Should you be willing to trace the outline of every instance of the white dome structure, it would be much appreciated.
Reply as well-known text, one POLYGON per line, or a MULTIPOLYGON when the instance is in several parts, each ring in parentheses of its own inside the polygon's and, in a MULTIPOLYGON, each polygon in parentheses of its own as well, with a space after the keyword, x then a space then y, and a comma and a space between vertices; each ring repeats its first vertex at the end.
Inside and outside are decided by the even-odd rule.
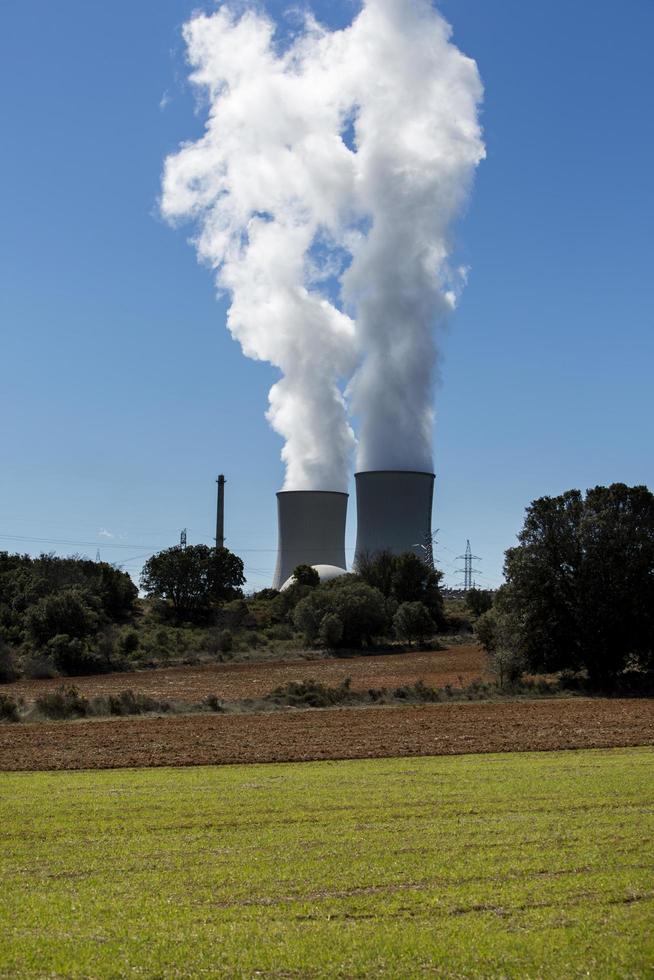
MULTIPOLYGON (((347 574, 346 569, 333 565, 317 564, 311 566, 319 575, 321 583, 328 581, 347 574)), ((283 584, 280 591, 284 591, 294 583, 292 574, 283 584)))

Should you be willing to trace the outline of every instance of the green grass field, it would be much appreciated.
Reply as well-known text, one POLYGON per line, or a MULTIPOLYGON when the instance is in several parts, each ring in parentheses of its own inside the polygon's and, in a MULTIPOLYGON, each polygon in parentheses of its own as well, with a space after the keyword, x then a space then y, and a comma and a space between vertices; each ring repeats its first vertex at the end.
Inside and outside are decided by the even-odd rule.
POLYGON ((633 749, 210 768, 0 775, 1 892, 0 925, 0 977, 257 976, 654 977, 654 750, 633 749))

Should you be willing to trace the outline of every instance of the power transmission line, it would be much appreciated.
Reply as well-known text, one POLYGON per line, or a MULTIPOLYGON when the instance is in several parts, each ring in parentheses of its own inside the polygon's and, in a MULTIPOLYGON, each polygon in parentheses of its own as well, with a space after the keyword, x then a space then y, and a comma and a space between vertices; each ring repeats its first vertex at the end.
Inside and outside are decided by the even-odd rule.
POLYGON ((464 569, 457 569, 457 574, 464 574, 464 592, 474 587, 473 574, 482 574, 479 569, 473 569, 473 561, 482 560, 480 557, 472 554, 469 538, 466 543, 466 550, 464 555, 457 556, 457 560, 464 560, 464 569))

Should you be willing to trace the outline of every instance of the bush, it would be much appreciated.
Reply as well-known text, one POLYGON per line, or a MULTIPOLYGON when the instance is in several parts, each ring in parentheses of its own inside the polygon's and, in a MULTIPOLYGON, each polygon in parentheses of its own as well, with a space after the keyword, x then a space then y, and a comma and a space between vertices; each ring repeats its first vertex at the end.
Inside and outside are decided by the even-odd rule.
POLYGON ((140 639, 137 631, 132 628, 126 630, 121 634, 120 641, 120 647, 123 653, 127 656, 133 655, 138 650, 140 643, 140 639))
POLYGON ((499 686, 502 688, 513 685, 519 681, 525 669, 525 661, 523 656, 514 649, 504 646, 500 646, 493 651, 489 658, 490 669, 497 675, 499 686))
POLYGON ((309 586, 311 588, 317 587, 320 583, 320 578, 318 572, 312 566, 305 564, 301 564, 296 567, 292 576, 296 584, 309 586))
POLYGON ((31 640, 39 647, 45 647, 52 638, 64 635, 73 640, 83 640, 96 634, 99 628, 101 617, 98 599, 86 590, 75 587, 46 595, 28 610, 25 618, 26 630, 31 640))
POLYGON ((344 626, 339 646, 344 647, 359 647, 372 642, 375 636, 383 634, 388 625, 384 598, 380 591, 363 582, 349 581, 340 578, 328 583, 325 590, 330 599, 329 607, 324 610, 337 614, 344 626))
POLYGON ((73 686, 67 688, 62 685, 59 689, 39 696, 36 700, 37 709, 43 715, 48 718, 59 720, 86 716, 88 709, 88 700, 82 696, 77 688, 73 686))
POLYGON ((270 626, 266 631, 267 635, 270 640, 285 641, 292 640, 294 637, 294 633, 291 627, 284 623, 281 623, 270 626))
POLYGON ((20 718, 19 706, 16 700, 10 696, 4 694, 0 694, 0 721, 9 722, 18 722, 20 718))
POLYGON ((108 714, 117 716, 138 715, 151 712, 167 712, 171 710, 170 702, 153 699, 144 694, 130 690, 125 690, 116 695, 111 695, 106 698, 94 698, 89 704, 89 714, 108 714))
POLYGON ((335 613, 328 613, 322 618, 319 629, 318 637, 322 645, 330 649, 337 648, 342 639, 343 633, 343 624, 341 618, 335 613))
POLYGON ((311 680, 299 682, 291 682, 272 691, 266 698, 276 704, 282 704, 297 707, 310 707, 315 708, 326 707, 361 700, 362 696, 350 691, 351 678, 346 678, 339 687, 330 688, 317 681, 311 680))
POLYGON ((393 620, 393 625, 397 636, 410 642, 416 641, 423 642, 427 636, 433 632, 434 624, 428 610, 422 602, 402 602, 398 608, 393 620))
POLYGON ((443 621, 443 601, 439 586, 443 574, 413 552, 396 555, 388 551, 382 551, 369 555, 358 555, 357 560, 357 573, 368 585, 379 590, 386 599, 393 598, 399 604, 406 602, 423 602, 435 623, 441 625, 443 621))
POLYGON ((317 603, 313 596, 307 596, 299 601, 295 607, 292 614, 292 619, 295 626, 303 635, 306 643, 313 644, 316 640, 318 636, 321 618, 321 612, 319 603, 317 603))
POLYGON ((216 695, 209 695, 205 700, 204 705, 210 710, 216 712, 220 712, 224 711, 224 705, 221 699, 216 695))
POLYGON ((19 673, 14 656, 10 648, 0 639, 0 683, 8 683, 18 679, 19 673))
POLYGON ((498 628, 497 615, 494 610, 489 610, 481 615, 478 619, 475 626, 475 632, 479 642, 488 654, 492 654, 496 650, 498 641, 498 628))
POLYGON ((224 653, 228 653, 232 651, 233 647, 233 633, 228 629, 224 629, 218 634, 217 645, 219 652, 224 653))
POLYGON ((89 649, 88 645, 81 639, 75 638, 64 634, 53 637, 46 646, 46 653, 58 671, 66 675, 73 676, 86 675, 100 673, 107 669, 107 663, 101 656, 89 649))
POLYGON ((237 629, 250 626, 255 626, 256 622, 251 615, 248 605, 243 599, 237 599, 224 605, 220 611, 219 622, 223 624, 229 629, 237 629))
POLYGON ((482 590, 475 588, 471 588, 465 594, 465 603, 467 607, 474 616, 479 617, 490 609, 493 604, 493 592, 489 590, 482 590))
POLYGON ((23 672, 26 677, 32 679, 52 679, 58 677, 59 673, 51 658, 44 656, 30 656, 24 661, 23 668, 23 672))
POLYGON ((268 642, 268 638, 264 635, 253 631, 245 633, 243 640, 246 649, 256 649, 261 646, 267 646, 268 642))

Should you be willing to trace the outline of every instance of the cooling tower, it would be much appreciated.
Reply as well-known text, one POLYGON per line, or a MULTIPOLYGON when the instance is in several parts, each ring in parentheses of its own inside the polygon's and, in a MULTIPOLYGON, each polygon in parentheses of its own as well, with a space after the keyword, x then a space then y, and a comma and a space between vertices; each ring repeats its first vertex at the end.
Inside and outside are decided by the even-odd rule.
POLYGON ((435 475, 431 473, 410 471, 380 471, 359 472, 355 474, 357 501, 357 533, 355 553, 355 567, 357 556, 387 550, 397 554, 411 550, 424 559, 426 553, 423 547, 431 542, 431 516, 435 475))
POLYGON ((280 589, 298 565, 331 565, 346 569, 344 543, 348 493, 325 491, 282 491, 277 493, 278 509, 278 551, 273 588, 280 589))

